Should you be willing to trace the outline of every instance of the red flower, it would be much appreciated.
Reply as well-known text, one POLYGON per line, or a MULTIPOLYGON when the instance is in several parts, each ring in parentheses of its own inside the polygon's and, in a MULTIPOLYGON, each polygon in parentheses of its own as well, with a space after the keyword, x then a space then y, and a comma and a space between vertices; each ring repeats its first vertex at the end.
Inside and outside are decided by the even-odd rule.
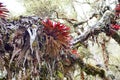
POLYGON ((0 17, 6 17, 7 13, 9 12, 4 6, 1 2, 0 5, 0 17))
POLYGON ((120 25, 116 24, 112 24, 111 27, 116 30, 119 30, 120 29, 120 25))
POLYGON ((77 50, 73 50, 71 51, 73 54, 77 54, 77 50))
POLYGON ((71 53, 77 57, 79 57, 79 54, 77 50, 75 49, 76 50, 71 50, 71 53))
POLYGON ((55 22, 48 19, 44 20, 43 19, 42 23, 44 26, 44 31, 48 36, 52 36, 54 39, 55 40, 59 40, 57 41, 64 45, 68 45, 70 42, 71 38, 69 34, 70 34, 70 28, 66 26, 65 25, 60 23, 61 22, 55 22))
POLYGON ((49 55, 50 57, 54 57, 58 56, 61 52, 62 50, 65 54, 66 52, 67 54, 66 49, 70 49, 70 43, 71 39, 70 32, 70 28, 66 26, 65 25, 60 23, 61 22, 55 22, 51 20, 47 19, 45 20, 44 20, 40 23, 42 23, 44 27, 43 30, 43 34, 44 32, 46 42, 45 43, 45 53, 49 55))

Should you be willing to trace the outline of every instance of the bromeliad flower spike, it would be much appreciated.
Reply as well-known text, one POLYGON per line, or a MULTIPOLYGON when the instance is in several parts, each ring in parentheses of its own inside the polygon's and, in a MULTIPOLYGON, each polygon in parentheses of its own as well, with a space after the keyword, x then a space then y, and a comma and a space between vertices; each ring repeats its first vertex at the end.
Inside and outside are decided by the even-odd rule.
POLYGON ((1 18, 6 17, 7 13, 9 12, 1 2, 0 3, 0 17, 3 17, 1 18))

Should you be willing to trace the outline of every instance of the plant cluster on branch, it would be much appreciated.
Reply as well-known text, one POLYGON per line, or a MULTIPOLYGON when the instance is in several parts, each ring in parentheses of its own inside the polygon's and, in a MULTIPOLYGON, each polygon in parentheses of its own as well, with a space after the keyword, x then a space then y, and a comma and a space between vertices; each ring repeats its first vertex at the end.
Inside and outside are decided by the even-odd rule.
MULTIPOLYGON (((49 19, 43 19, 39 17, 34 16, 30 16, 26 17, 21 16, 17 19, 9 20, 4 18, 0 18, 0 61, 1 65, 0 66, 1 70, 3 70, 4 66, 7 71, 7 75, 4 79, 12 79, 12 77, 16 77, 16 79, 27 80, 29 80, 33 78, 35 79, 48 80, 58 79, 59 80, 63 80, 64 77, 72 79, 73 78, 69 75, 71 70, 75 71, 74 70, 74 68, 76 64, 80 66, 78 67, 87 74, 89 75, 93 75, 94 76, 99 75, 101 78, 106 79, 105 71, 102 69, 91 65, 84 62, 80 55, 77 51, 72 49, 74 45, 72 45, 71 42, 75 44, 79 42, 83 42, 87 40, 91 35, 91 33, 93 34, 97 34, 102 31, 107 33, 110 31, 106 30, 108 23, 111 23, 111 19, 114 17, 110 11, 106 11, 100 21, 87 31, 80 35, 77 39, 73 40, 70 35, 70 28, 63 24, 62 23, 53 21, 49 19)), ((117 29, 117 31, 119 27, 115 24, 109 29, 113 28, 113 31, 117 29)), ((7 10, 1 10, 0 12, 3 13, 4 11, 7 12, 7 10)), ((0 15, 4 17, 4 15, 0 14, 0 15)))

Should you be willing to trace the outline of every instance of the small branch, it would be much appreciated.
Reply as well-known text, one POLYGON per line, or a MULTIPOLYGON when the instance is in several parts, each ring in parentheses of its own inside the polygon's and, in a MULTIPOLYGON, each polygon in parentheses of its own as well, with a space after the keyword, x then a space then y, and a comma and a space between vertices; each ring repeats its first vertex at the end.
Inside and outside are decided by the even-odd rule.
MULTIPOLYGON (((90 36, 95 35, 97 35, 101 32, 105 32, 107 35, 109 30, 110 32, 109 28, 110 28, 111 21, 114 17, 114 14, 110 11, 106 11, 102 17, 96 24, 91 27, 89 27, 86 31, 82 32, 84 33, 78 36, 78 37, 74 39, 73 44, 74 45, 80 42, 82 43, 87 40, 90 36)), ((114 35, 112 35, 113 40, 114 38, 120 45, 120 32, 119 34, 116 30, 114 33, 114 35)))
POLYGON ((73 25, 74 23, 71 21, 78 21, 74 19, 64 18, 59 17, 59 15, 57 11, 53 10, 52 11, 56 13, 57 20, 58 19, 62 19, 73 25))
MULTIPOLYGON (((73 24, 73 27, 76 27, 83 24, 88 22, 88 20, 84 20, 86 21, 83 21, 76 23, 73 24)), ((94 13, 89 19, 93 19, 91 18, 96 17, 96 19, 98 14, 94 13)))
POLYGON ((83 24, 87 22, 89 20, 87 20, 73 24, 73 27, 76 27, 83 24))

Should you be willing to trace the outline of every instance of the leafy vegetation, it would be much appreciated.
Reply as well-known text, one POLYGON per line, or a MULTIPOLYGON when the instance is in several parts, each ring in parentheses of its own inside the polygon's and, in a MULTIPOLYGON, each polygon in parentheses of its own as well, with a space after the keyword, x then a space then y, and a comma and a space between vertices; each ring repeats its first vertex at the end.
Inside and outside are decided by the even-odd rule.
MULTIPOLYGON (((119 65, 110 64, 110 59, 111 59, 108 49, 107 51, 107 46, 112 37, 112 39, 113 39, 120 44, 120 36, 119 31, 120 27, 119 22, 119 15, 118 17, 119 12, 117 11, 117 14, 115 14, 109 9, 103 11, 101 10, 100 14, 93 14, 89 19, 84 21, 78 22, 76 18, 75 6, 72 4, 72 0, 65 0, 67 1, 59 0, 61 1, 55 0, 56 1, 50 0, 39 0, 37 1, 33 0, 32 1, 27 0, 23 2, 27 2, 29 3, 24 5, 29 6, 27 10, 28 14, 29 15, 36 15, 38 16, 19 16, 18 18, 6 19, 8 11, 0 2, 0 58, 0 79, 3 80, 9 80, 13 79, 20 80, 32 80, 30 79, 40 80, 80 80, 78 79, 85 80, 85 79, 90 80, 97 79, 98 77, 104 80, 116 79, 116 75, 110 74, 109 70, 111 72, 113 67, 117 67, 114 69, 119 69, 119 65), (102 57, 100 58, 103 63, 99 65, 99 62, 95 64, 91 64, 95 61, 99 60, 93 57, 97 55, 97 52, 96 55, 91 52, 90 53, 89 47, 96 44, 97 44, 99 48, 101 48, 102 57), (89 20, 91 20, 94 18, 98 18, 99 15, 101 17, 100 18, 95 24, 90 27, 87 25, 87 29, 85 29, 84 24, 88 23, 89 25, 89 20), (68 6, 71 8, 71 13, 74 14, 70 17, 66 14, 70 12, 69 11, 67 12, 65 8, 69 7, 68 6), (77 37, 73 36, 72 37, 72 32, 76 33, 77 37), (82 31, 77 31, 77 28, 78 30, 81 25, 80 30, 82 31), (92 42, 94 44, 89 45, 90 43, 88 42, 92 42), (92 59, 91 63, 88 62, 92 59), (45 17, 49 17, 50 18, 45 18, 45 17), (40 4, 42 5, 38 5, 38 3, 40 4), (67 26, 69 25, 70 27, 67 26)), ((86 3, 91 5, 93 3, 88 3, 88 0, 86 0, 85 4, 86 3)), ((116 10, 120 7, 117 6, 116 10)), ((99 3, 99 0, 95 1, 99 3)), ((119 73, 119 70, 116 71, 119 73)))

